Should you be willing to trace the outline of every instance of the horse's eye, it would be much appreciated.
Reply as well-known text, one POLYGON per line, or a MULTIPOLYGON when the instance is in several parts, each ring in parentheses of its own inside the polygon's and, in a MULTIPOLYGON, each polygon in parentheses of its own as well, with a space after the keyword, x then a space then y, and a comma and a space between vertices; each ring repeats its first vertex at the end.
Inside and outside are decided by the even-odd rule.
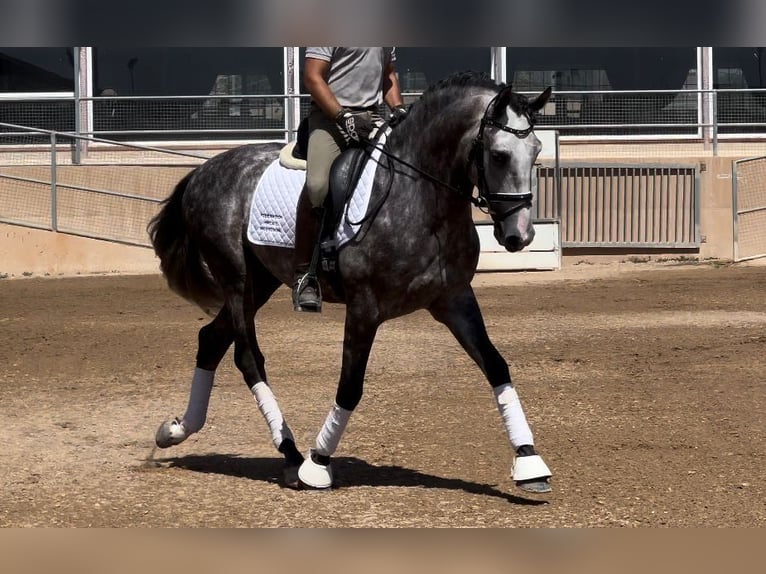
POLYGON ((493 163, 500 166, 507 164, 510 158, 508 154, 504 152, 496 151, 491 151, 490 154, 490 158, 493 163))

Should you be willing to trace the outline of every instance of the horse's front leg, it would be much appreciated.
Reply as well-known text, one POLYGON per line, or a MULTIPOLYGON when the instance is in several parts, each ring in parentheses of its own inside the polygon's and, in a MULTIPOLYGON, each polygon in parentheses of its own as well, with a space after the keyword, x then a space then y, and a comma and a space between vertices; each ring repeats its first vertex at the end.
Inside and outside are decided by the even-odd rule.
POLYGON ((362 399, 364 378, 371 348, 376 334, 379 323, 371 320, 368 313, 357 312, 349 305, 346 316, 341 373, 334 404, 327 417, 316 439, 315 446, 299 469, 298 476, 303 486, 315 489, 329 489, 333 482, 331 463, 331 457, 335 452, 352 413, 362 399))
POLYGON ((477 364, 484 373, 493 389, 497 405, 516 456, 513 467, 513 477, 517 485, 524 490, 537 493, 550 492, 550 470, 535 450, 532 432, 528 424, 516 391, 513 385, 508 365, 489 339, 480 309, 471 286, 457 297, 441 300, 429 309, 434 318, 446 325, 469 355, 477 364))

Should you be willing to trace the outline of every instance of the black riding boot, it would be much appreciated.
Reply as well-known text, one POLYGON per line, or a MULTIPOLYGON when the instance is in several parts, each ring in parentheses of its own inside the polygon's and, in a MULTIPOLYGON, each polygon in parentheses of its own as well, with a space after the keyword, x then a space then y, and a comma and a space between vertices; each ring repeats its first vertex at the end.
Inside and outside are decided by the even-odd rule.
POLYGON ((319 252, 319 244, 322 220, 324 212, 323 208, 313 208, 309 209, 299 209, 297 214, 294 259, 294 268, 295 272, 292 295, 293 304, 296 311, 321 312, 321 291, 317 275, 317 268, 319 252))

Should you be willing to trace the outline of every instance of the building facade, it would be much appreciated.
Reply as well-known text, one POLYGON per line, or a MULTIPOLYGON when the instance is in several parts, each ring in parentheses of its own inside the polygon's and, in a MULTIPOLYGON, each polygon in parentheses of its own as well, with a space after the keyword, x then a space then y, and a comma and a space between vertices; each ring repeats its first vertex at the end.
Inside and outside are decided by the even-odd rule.
MULTIPOLYGON (((766 192, 760 182, 766 170, 766 78, 762 48, 518 48, 514 47, 426 48, 398 47, 397 68, 406 101, 414 101, 428 86, 456 71, 481 70, 521 92, 535 94, 552 85, 554 95, 539 116, 538 129, 557 133, 560 165, 542 165, 538 172, 537 217, 560 221, 564 254, 677 254, 726 259, 766 254, 766 192)), ((208 157, 224 148, 252 141, 291 139, 309 103, 300 80, 305 50, 299 47, 232 48, 124 48, 66 47, 58 48, 0 48, 0 221, 61 230, 61 188, 55 181, 66 176, 83 180, 71 186, 84 190, 75 203, 85 205, 94 189, 106 197, 120 196, 122 203, 141 202, 144 209, 118 241, 145 242, 145 221, 167 189, 161 178, 175 181, 187 158, 177 155, 150 159, 163 168, 137 168, 150 151, 135 149, 139 145, 171 150, 194 150, 208 157), (101 181, 122 186, 116 192, 101 181), (41 193, 36 201, 28 189, 41 193)), ((107 231, 93 231, 93 219, 68 226, 75 233, 105 237, 107 231)), ((102 226, 112 234, 114 225, 108 217, 102 226)))
MULTIPOLYGON (((66 47, 58 48, 0 48, 0 122, 53 130, 92 134, 119 139, 176 141, 277 139, 287 137, 305 111, 306 97, 300 80, 304 50, 297 47, 239 48, 124 48, 66 47)), ((766 72, 762 48, 518 48, 510 47, 432 48, 399 47, 397 65, 403 90, 413 99, 429 85, 451 73, 468 69, 486 72, 522 92, 538 92, 551 85, 555 96, 541 117, 540 124, 559 130, 563 138, 712 138, 766 133, 766 72)))

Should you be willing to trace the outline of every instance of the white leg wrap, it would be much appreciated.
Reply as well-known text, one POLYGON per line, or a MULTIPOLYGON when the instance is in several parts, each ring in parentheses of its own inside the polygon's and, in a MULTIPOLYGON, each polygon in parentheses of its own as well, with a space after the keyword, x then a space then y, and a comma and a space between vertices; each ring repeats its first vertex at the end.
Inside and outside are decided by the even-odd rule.
POLYGON ((188 435, 198 432, 205 424, 209 401, 214 381, 215 371, 210 371, 199 368, 195 368, 192 383, 189 401, 186 412, 182 419, 182 425, 188 435))
POLYGON ((495 395, 497 406, 502 418, 508 434, 514 452, 519 447, 525 445, 534 445, 533 436, 530 428, 527 422, 517 393, 514 387, 510 384, 505 384, 493 389, 495 395))
POLYGON ((284 439, 290 439, 294 441, 293 435, 286 423, 279 407, 273 393, 267 383, 263 382, 259 382, 251 389, 259 409, 266 421, 269 427, 275 447, 278 449, 284 439))
POLYGON ((344 432, 352 412, 342 408, 335 404, 328 415, 320 432, 316 440, 316 452, 321 455, 332 456, 336 450, 343 432, 344 432))

